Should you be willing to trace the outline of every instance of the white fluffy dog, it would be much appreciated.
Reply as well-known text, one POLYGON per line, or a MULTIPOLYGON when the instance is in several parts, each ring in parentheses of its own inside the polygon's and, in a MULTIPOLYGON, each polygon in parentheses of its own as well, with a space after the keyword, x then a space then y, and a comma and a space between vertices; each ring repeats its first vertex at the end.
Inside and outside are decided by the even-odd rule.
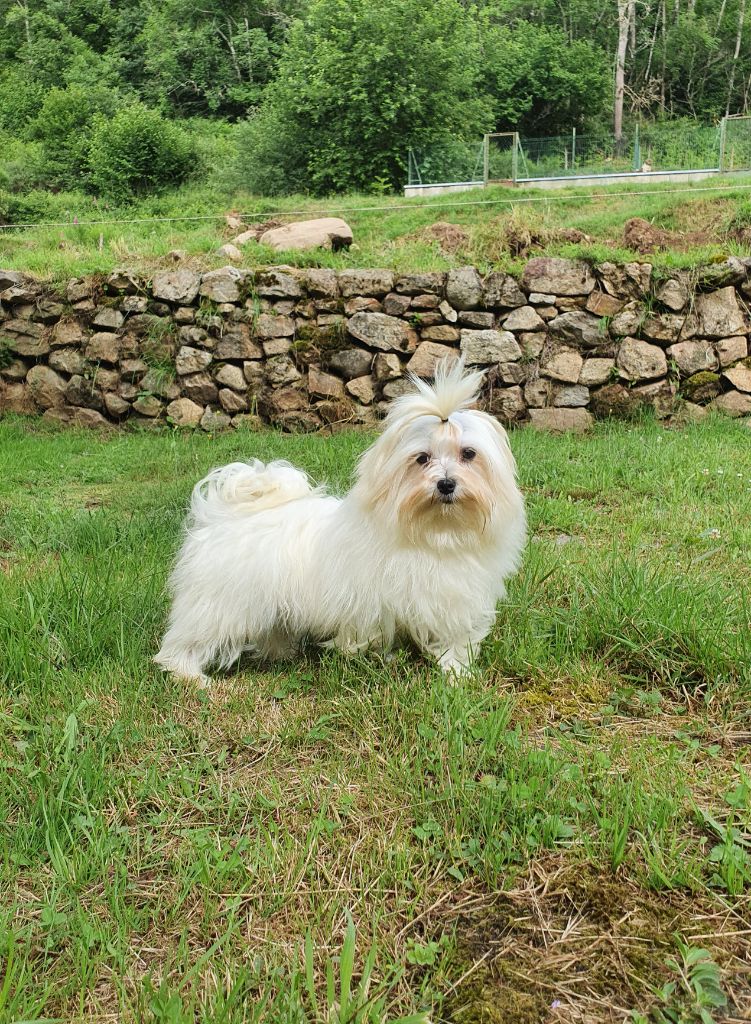
POLYGON ((237 462, 211 471, 194 489, 185 539, 171 578, 173 600, 168 629, 155 662, 177 675, 205 682, 204 670, 212 663, 227 667, 246 649, 265 659, 293 655, 303 638, 330 643, 349 653, 371 646, 388 649, 398 633, 407 634, 448 673, 465 671, 494 621, 497 601, 505 595, 504 582, 519 564, 526 533, 525 510, 506 433, 493 416, 471 409, 483 374, 465 372, 459 361, 437 367, 434 385, 413 377, 414 393, 398 398, 389 410, 382 435, 359 459, 353 489, 342 499, 312 487, 306 475, 285 462, 237 462))

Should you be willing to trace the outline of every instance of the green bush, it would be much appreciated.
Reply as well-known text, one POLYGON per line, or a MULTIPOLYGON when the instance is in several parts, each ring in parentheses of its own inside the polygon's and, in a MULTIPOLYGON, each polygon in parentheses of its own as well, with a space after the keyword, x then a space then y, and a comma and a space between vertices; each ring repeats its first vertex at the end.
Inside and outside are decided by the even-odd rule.
POLYGON ((71 86, 65 89, 53 89, 46 96, 39 113, 29 127, 29 135, 43 145, 44 177, 50 185, 66 188, 86 183, 89 176, 89 151, 92 125, 97 113, 111 118, 120 103, 118 93, 105 87, 84 88, 79 86, 71 86))
POLYGON ((121 109, 111 119, 99 114, 94 117, 91 144, 89 150, 89 162, 92 184, 99 193, 114 200, 119 201, 179 184, 184 181, 194 163, 195 155, 194 145, 184 131, 164 118, 158 113, 140 104, 135 104, 121 109))

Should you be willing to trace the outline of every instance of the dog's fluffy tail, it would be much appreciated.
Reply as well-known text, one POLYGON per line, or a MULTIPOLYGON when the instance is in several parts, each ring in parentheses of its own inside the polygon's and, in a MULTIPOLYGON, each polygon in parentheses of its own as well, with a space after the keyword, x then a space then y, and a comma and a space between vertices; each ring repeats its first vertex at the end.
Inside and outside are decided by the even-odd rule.
POLYGON ((266 464, 258 460, 247 462, 236 462, 214 469, 195 486, 191 499, 191 520, 193 525, 199 526, 214 522, 219 517, 239 513, 249 514, 265 510, 316 493, 305 473, 294 468, 287 461, 276 461, 266 464))

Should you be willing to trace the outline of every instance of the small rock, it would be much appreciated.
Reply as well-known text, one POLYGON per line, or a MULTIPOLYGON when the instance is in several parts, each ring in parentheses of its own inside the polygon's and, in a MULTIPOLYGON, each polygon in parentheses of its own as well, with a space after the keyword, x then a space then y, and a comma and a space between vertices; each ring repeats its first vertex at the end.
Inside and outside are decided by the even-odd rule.
POLYGON ((396 292, 409 296, 431 293, 437 296, 441 295, 445 286, 446 275, 442 272, 427 272, 402 275, 397 279, 395 286, 396 292))
POLYGON ((674 361, 680 372, 684 376, 690 376, 703 370, 716 370, 718 366, 718 358, 710 342, 704 341, 684 341, 671 346, 667 350, 667 357, 674 361))
POLYGON ((511 423, 522 418, 526 414, 527 409, 522 390, 518 385, 505 388, 493 388, 487 398, 486 407, 488 412, 505 423, 511 423))
POLYGON ((683 282, 675 279, 669 279, 662 284, 656 291, 656 300, 673 312, 681 312, 685 307, 689 299, 689 293, 688 289, 683 282))
POLYGON ((203 407, 187 398, 179 398, 169 404, 166 410, 168 420, 178 427, 192 428, 198 426, 201 420, 203 413, 203 407))
POLYGON ((571 350, 562 350, 557 353, 541 367, 541 372, 546 376, 558 381, 574 384, 578 383, 584 360, 578 353, 571 350))
POLYGON ((722 395, 710 402, 709 408, 728 416, 733 417, 751 416, 751 394, 742 394, 737 391, 731 391, 722 395))
POLYGON ((521 285, 525 291, 550 293, 559 296, 570 296, 587 295, 595 288, 595 279, 588 265, 584 262, 550 257, 535 257, 526 264, 522 277, 521 285))
POLYGON ((189 270, 177 270, 179 271, 158 272, 154 274, 152 281, 152 293, 155 298, 174 303, 178 303, 183 306, 188 306, 196 299, 201 282, 201 278, 199 274, 189 270))
POLYGON ((698 327, 698 333, 704 336, 720 339, 739 334, 745 333, 747 329, 744 316, 739 306, 735 290, 731 285, 713 292, 696 295, 695 304, 695 311, 698 327))
POLYGON ((529 410, 530 422, 532 427, 538 430, 548 431, 556 433, 568 432, 583 433, 592 429, 594 421, 592 415, 584 408, 542 408, 529 410))
POLYGON ((723 376, 735 389, 741 392, 747 393, 751 392, 751 369, 743 364, 739 364, 732 368, 724 371, 723 376))
POLYGON ((66 380, 49 367, 39 364, 29 368, 26 380, 29 391, 38 408, 42 410, 59 407, 66 404, 66 380))
POLYGON ((222 407, 227 413, 234 414, 247 412, 249 408, 249 403, 245 394, 240 394, 229 388, 224 388, 219 391, 219 400, 222 407))
POLYGON ((446 282, 446 299, 452 307, 458 310, 465 310, 475 308, 481 305, 483 300, 483 283, 475 267, 464 267, 448 271, 446 282))
POLYGON ((345 389, 363 405, 370 405, 375 397, 376 389, 376 383, 374 379, 370 374, 349 380, 345 389))
POLYGON ((53 369, 71 375, 80 374, 84 371, 85 362, 84 357, 80 350, 76 348, 61 348, 51 350, 48 359, 48 365, 53 369))
POLYGON ((339 273, 338 278, 340 292, 343 297, 361 296, 381 298, 393 290, 394 282, 393 272, 381 269, 364 269, 360 270, 344 270, 339 273))
POLYGON ((98 311, 93 320, 93 325, 108 330, 118 330, 124 324, 124 317, 119 311, 113 308, 104 307, 98 311))
POLYGON ((215 375, 215 381, 219 384, 237 391, 244 392, 247 390, 247 383, 242 369, 238 366, 230 364, 224 364, 215 375))
POLYGON ((262 338, 268 338, 291 337, 295 335, 295 322, 291 317, 278 315, 260 314, 257 318, 253 325, 253 335, 262 338))
POLYGON ((207 405, 199 423, 201 427, 205 432, 215 432, 223 430, 229 427, 231 421, 230 416, 223 412, 213 410, 207 405))
POLYGON ((310 268, 305 273, 305 281, 307 289, 309 295, 315 298, 336 298, 339 293, 338 281, 335 271, 324 268, 310 268))
POLYGON ((409 309, 411 300, 408 295, 403 295, 392 292, 386 295, 383 301, 383 312, 391 316, 402 316, 409 309))
POLYGON ((308 385, 309 394, 314 397, 339 400, 345 397, 344 387, 340 379, 330 374, 324 372, 315 366, 309 366, 308 385))
POLYGON ((514 331, 535 331, 544 328, 545 323, 531 305, 526 305, 516 308, 503 322, 503 326, 505 330, 514 331))
POLYGON ((163 408, 162 403, 154 394, 139 396, 133 404, 133 410, 140 415, 150 418, 157 418, 161 413, 163 408))
POLYGON ((181 381, 181 389, 185 397, 202 406, 218 402, 218 387, 206 372, 200 372, 192 375, 183 377, 181 381))
POLYGON ((585 307, 587 311, 599 317, 612 317, 618 314, 622 309, 624 305, 624 300, 616 298, 602 291, 596 290, 589 294, 585 307))
POLYGON ((586 407, 590 399, 590 394, 589 390, 586 386, 578 385, 556 386, 553 391, 553 406, 558 407, 586 407))
MULTIPOLYGON (((290 267, 267 267, 256 272, 254 286, 256 294, 261 298, 284 299, 298 299, 302 297, 302 290, 297 271, 290 267)), ((307 280, 311 280, 312 271, 307 271, 307 280)))
POLYGON ((425 341, 453 343, 459 342, 460 334, 459 330, 451 326, 445 325, 438 325, 425 328, 421 331, 421 339, 425 341))
POLYGON ((362 312, 354 315, 347 323, 347 330, 351 336, 371 347, 385 351, 393 350, 405 352, 411 352, 416 348, 417 340, 416 332, 403 321, 382 313, 372 313, 362 312))
POLYGON ((401 377, 403 372, 402 365, 399 359, 395 354, 387 353, 378 353, 375 357, 373 365, 375 380, 382 383, 401 377))
POLYGON ((347 316, 351 316, 358 312, 366 311, 371 312, 383 312, 382 304, 376 298, 368 297, 355 296, 346 300, 344 307, 344 311, 347 316))
POLYGON ((584 361, 580 375, 579 382, 586 386, 591 387, 606 383, 613 371, 616 361, 612 358, 593 358, 584 361))
POLYGON ((486 365, 499 362, 510 362, 521 358, 521 350, 513 335, 507 331, 462 329, 461 334, 461 351, 465 358, 467 365, 486 365))
POLYGON ((486 277, 483 284, 483 305, 489 309, 521 307, 527 305, 527 299, 516 280, 510 275, 500 272, 491 272, 486 277))
POLYGON ((437 363, 445 360, 454 361, 460 356, 456 349, 429 341, 423 341, 419 345, 415 353, 407 364, 407 370, 421 377, 433 377, 437 363))
POLYGON ((103 397, 92 381, 79 375, 74 375, 68 382, 66 389, 66 400, 69 405, 91 408, 101 411, 104 407, 103 397))
MULTIPOLYGON (((229 266, 210 272, 203 275, 199 288, 199 294, 217 303, 227 302, 234 303, 239 301, 240 295, 239 284, 242 279, 241 271, 233 267, 229 266)), ((187 300, 182 297, 178 301, 184 304, 187 300)))
POLYGON ((112 392, 106 392, 104 395, 104 404, 108 415, 115 419, 120 419, 127 415, 130 410, 130 404, 119 395, 112 392))
POLYGON ((547 328, 551 335, 561 339, 586 348, 594 348, 602 344, 608 336, 601 320, 589 313, 580 310, 562 313, 547 323, 547 328))
POLYGON ((188 346, 182 346, 179 350, 175 362, 175 368, 178 375, 183 376, 200 372, 210 365, 212 361, 212 353, 204 350, 195 348, 188 346))
POLYGON ((291 349, 292 343, 289 337, 281 337, 262 341, 263 353, 268 357, 279 355, 285 355, 289 353, 291 349))
POLYGON ((748 348, 747 339, 743 336, 735 336, 720 340, 715 344, 720 366, 723 367, 730 365, 739 360, 745 358, 748 354, 748 348))
POLYGON ((301 380, 301 375, 291 360, 286 356, 278 356, 267 359, 265 366, 265 378, 269 386, 275 389, 284 387, 287 385, 295 383, 301 380))
POLYGON ((681 384, 682 396, 695 403, 705 404, 718 396, 721 390, 721 382, 719 374, 709 371, 702 371, 693 375, 681 384))
POLYGON ((339 374, 346 380, 363 377, 369 374, 373 358, 372 353, 359 348, 346 348, 332 353, 327 359, 327 368, 339 374))
POLYGON ((238 263, 242 262, 242 253, 238 247, 230 242, 229 242, 222 245, 218 250, 218 255, 222 257, 238 263))
POLYGON ((120 355, 120 344, 117 335, 102 332, 93 334, 89 339, 85 349, 85 357, 90 362, 101 362, 114 364, 118 362, 120 355))

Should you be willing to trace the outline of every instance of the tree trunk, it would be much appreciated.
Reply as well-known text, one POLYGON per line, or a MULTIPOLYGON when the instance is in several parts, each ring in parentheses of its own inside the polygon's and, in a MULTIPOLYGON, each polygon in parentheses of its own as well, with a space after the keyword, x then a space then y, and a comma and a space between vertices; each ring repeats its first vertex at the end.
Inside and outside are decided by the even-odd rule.
POLYGON ((615 69, 614 113, 614 133, 617 147, 622 138, 623 111, 625 78, 625 61, 634 0, 617 0, 618 16, 618 38, 615 69))
POLYGON ((730 76, 725 114, 726 116, 730 113, 730 109, 737 65, 741 47, 745 15, 746 0, 741 0, 739 8, 738 26, 737 31, 736 40, 730 76))

